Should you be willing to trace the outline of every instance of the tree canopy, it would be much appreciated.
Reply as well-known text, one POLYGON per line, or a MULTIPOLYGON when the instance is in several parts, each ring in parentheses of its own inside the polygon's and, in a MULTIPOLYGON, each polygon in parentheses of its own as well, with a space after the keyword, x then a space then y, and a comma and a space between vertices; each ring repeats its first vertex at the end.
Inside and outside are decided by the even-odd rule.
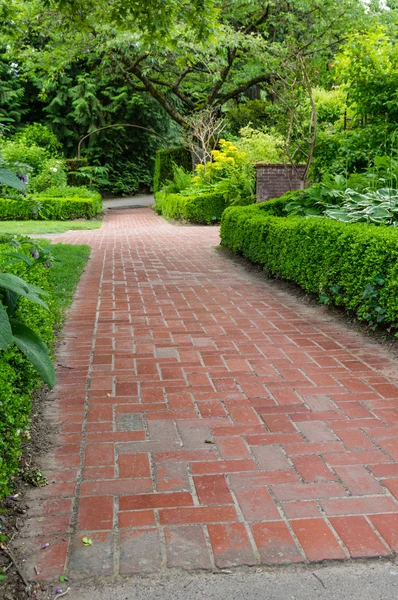
MULTIPOLYGON (((68 156, 75 154, 78 140, 86 133, 112 123, 129 122, 155 129, 172 143, 177 142, 182 130, 192 129, 196 112, 205 111, 218 117, 235 113, 236 132, 247 101, 251 100, 253 110, 248 108, 243 125, 256 121, 278 126, 279 133, 289 135, 291 106, 297 105, 295 133, 306 123, 308 112, 308 91, 317 86, 329 90, 338 85, 345 86, 353 103, 368 98, 368 107, 362 102, 362 114, 372 109, 375 94, 382 114, 382 94, 377 94, 381 84, 390 95, 396 77, 393 65, 389 75, 379 69, 378 47, 390 56, 395 47, 396 15, 397 8, 394 0, 259 0, 3 0, 0 4, 0 121, 11 133, 27 122, 45 122, 56 134, 68 156), (359 56, 354 66, 352 56, 359 56), (286 92, 295 94, 287 100, 286 92)), ((116 178, 125 178, 124 172, 146 173, 142 180, 149 182, 153 155, 160 142, 137 132, 109 129, 93 136, 86 148, 92 163, 115 165, 119 156, 116 178)))

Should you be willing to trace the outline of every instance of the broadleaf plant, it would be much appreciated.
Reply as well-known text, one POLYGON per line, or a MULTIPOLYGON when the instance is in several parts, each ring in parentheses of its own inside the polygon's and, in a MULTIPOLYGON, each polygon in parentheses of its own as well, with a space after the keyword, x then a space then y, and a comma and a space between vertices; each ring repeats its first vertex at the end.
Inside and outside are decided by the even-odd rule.
POLYGON ((44 382, 52 389, 55 384, 55 369, 48 348, 37 334, 29 327, 17 319, 15 315, 19 297, 23 297, 49 310, 41 296, 48 295, 45 291, 34 285, 29 284, 21 278, 9 273, 0 272, 0 349, 5 351, 13 342, 32 364, 44 382))

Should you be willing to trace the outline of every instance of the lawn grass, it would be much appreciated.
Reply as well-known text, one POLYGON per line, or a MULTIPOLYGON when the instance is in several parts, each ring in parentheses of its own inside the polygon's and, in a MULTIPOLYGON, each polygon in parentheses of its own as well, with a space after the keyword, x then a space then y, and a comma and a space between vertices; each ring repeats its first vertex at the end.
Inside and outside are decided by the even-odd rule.
POLYGON ((102 225, 102 221, 98 220, 94 220, 86 221, 82 220, 70 221, 50 221, 27 220, 23 221, 0 221, 0 234, 22 234, 20 235, 55 233, 63 233, 70 230, 92 230, 100 228, 102 225))
POLYGON ((90 255, 91 247, 84 245, 77 245, 57 244, 52 246, 52 253, 55 259, 55 263, 49 270, 49 277, 54 286, 55 303, 57 312, 57 328, 61 327, 64 321, 66 310, 71 305, 76 288, 90 255))

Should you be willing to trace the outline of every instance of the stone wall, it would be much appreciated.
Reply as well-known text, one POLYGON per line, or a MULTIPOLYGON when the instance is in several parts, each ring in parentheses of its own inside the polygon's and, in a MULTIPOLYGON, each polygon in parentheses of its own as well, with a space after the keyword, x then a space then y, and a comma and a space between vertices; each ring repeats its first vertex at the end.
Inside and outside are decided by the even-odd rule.
MULTIPOLYGON (((288 191, 300 189, 300 180, 295 170, 291 165, 283 164, 274 164, 256 163, 256 188, 257 202, 261 202, 267 200, 280 197, 288 191)), ((296 165, 296 169, 304 175, 305 165, 296 165)))

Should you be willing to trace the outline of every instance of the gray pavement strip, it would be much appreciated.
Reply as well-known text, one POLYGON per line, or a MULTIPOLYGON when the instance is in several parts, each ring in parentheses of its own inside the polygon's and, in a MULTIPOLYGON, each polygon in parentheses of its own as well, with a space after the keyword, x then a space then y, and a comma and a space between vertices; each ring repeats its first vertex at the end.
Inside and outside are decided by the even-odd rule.
POLYGON ((394 561, 367 561, 300 567, 276 568, 242 569, 215 574, 202 572, 190 573, 171 570, 162 575, 135 576, 126 582, 101 585, 88 583, 75 587, 71 597, 81 600, 197 600, 201 598, 207 600, 387 600, 398 600, 398 564, 394 561))

